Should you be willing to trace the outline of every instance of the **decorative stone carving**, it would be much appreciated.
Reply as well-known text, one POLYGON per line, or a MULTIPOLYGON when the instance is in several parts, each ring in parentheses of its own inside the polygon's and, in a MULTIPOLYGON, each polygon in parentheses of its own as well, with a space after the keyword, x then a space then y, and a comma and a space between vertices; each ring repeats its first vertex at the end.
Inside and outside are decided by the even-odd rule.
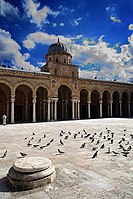
POLYGON ((8 180, 13 187, 22 190, 24 190, 36 188, 38 187, 47 185, 49 183, 53 183, 54 180, 56 176, 55 168, 52 164, 51 160, 47 158, 39 157, 25 157, 27 158, 22 158, 16 161, 13 165, 9 170, 7 176, 8 180))

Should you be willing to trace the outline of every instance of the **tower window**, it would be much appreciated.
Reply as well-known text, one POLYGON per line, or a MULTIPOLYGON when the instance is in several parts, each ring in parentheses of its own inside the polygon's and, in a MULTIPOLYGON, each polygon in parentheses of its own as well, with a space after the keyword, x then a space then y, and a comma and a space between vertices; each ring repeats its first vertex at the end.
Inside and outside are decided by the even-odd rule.
POLYGON ((55 69, 55 75, 57 75, 57 69, 55 69))
POLYGON ((72 77, 74 77, 74 71, 72 71, 72 77))
POLYGON ((49 61, 51 61, 51 57, 49 57, 49 61))
POLYGON ((56 62, 58 62, 58 58, 56 58, 56 62))
POLYGON ((64 63, 66 63, 66 59, 64 59, 64 63))

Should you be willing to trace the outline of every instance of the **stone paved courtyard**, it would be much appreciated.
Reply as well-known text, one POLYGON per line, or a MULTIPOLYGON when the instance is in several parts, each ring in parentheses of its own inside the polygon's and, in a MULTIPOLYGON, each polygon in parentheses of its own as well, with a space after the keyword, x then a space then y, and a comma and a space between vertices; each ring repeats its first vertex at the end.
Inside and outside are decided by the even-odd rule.
POLYGON ((7 153, 5 157, 0 159, 0 199, 12 199, 16 198, 23 199, 133 199, 133 139, 130 134, 133 134, 133 119, 107 118, 109 119, 82 120, 42 123, 12 124, 4 126, 0 125, 0 157, 1 157, 7 149, 7 153), (55 166, 56 170, 56 179, 54 183, 45 187, 42 187, 27 191, 18 191, 9 186, 6 181, 6 176, 9 169, 16 160, 21 157, 20 152, 26 153, 29 156, 38 157, 36 156, 50 158, 55 166), (93 158, 92 157, 97 150, 97 157, 93 158), (59 149, 65 153, 59 154, 58 149, 59 149), (126 156, 123 152, 130 152, 126 156), (64 145, 60 144, 61 139, 64 145), (110 148, 111 153, 107 153, 110 148), (32 144, 29 146, 26 144, 28 143, 32 144), (82 145, 86 147, 81 148, 82 145), (114 137, 112 136, 114 131, 114 137))

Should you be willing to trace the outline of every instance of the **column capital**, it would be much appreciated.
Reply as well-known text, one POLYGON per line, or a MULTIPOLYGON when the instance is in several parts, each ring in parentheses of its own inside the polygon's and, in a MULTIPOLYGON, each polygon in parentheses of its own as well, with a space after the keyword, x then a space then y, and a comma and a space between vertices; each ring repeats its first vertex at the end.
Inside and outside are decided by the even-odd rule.
POLYGON ((11 94, 11 100, 14 100, 15 102, 15 94, 11 94))
POLYGON ((36 99, 34 99, 33 98, 32 103, 36 103, 36 99))
POLYGON ((91 102, 90 98, 87 102, 89 105, 91 102))
POLYGON ((56 98, 54 97, 50 99, 53 101, 58 101, 59 98, 56 98))
POLYGON ((99 100, 99 103, 102 104, 104 102, 101 100, 99 100))

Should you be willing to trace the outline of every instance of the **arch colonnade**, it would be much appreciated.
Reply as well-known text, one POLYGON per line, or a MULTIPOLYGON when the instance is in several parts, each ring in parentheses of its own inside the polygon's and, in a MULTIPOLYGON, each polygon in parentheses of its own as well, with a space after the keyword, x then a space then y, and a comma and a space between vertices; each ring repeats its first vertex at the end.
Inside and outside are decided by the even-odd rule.
POLYGON ((49 121, 66 120, 98 118, 109 117, 133 117, 133 92, 128 92, 124 90, 116 90, 110 91, 109 89, 105 89, 101 90, 93 88, 90 90, 85 89, 81 89, 75 94, 68 86, 62 85, 57 89, 55 93, 55 97, 51 95, 49 89, 42 86, 40 86, 33 88, 28 84, 21 84, 11 87, 10 84, 0 83, 0 118, 2 118, 2 115, 5 114, 7 115, 7 123, 26 122, 34 122, 49 121))

